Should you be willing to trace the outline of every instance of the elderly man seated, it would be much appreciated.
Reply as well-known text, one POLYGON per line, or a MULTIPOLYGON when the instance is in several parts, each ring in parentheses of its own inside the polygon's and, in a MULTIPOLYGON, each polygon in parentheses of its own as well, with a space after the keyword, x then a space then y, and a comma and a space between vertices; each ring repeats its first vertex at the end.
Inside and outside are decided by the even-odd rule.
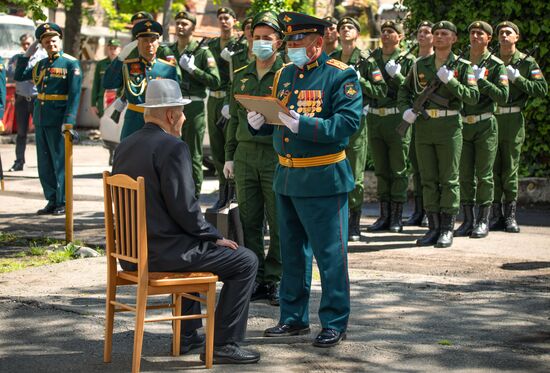
MULTIPOLYGON (((146 94, 144 118, 146 123, 144 127, 122 141, 116 150, 113 163, 113 174, 126 174, 133 178, 143 176, 145 180, 149 266, 150 271, 203 271, 215 273, 224 284, 221 291, 215 317, 214 363, 254 363, 260 360, 259 353, 241 348, 237 343, 242 341, 245 336, 249 304, 258 265, 257 256, 250 250, 222 237, 216 229, 205 220, 195 195, 191 160, 188 145, 181 140, 181 131, 185 118, 181 108, 190 101, 183 99, 178 83, 173 80, 166 79, 150 81, 146 94)), ((204 335, 197 333, 197 329, 202 326, 202 320, 190 320, 182 323, 182 353, 204 345, 204 335)), ((200 313, 200 303, 186 300, 183 306, 183 314, 200 313)), ((124 270, 132 270, 132 264, 120 261, 124 270)), ((204 362, 204 353, 201 358, 204 362)))

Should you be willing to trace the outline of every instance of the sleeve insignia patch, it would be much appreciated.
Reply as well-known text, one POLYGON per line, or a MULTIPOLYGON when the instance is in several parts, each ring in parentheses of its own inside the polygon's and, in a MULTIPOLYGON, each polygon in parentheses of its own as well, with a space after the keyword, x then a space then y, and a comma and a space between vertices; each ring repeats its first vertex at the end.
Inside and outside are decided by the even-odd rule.
POLYGON ((344 92, 346 96, 350 98, 355 96, 358 92, 355 86, 355 83, 351 82, 347 82, 349 83, 345 83, 344 88, 344 92))

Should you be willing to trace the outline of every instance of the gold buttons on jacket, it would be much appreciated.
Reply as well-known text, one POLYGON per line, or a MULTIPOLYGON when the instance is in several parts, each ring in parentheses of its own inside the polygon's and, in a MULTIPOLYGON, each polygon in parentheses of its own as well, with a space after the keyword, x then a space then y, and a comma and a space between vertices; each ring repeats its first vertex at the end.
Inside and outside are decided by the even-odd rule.
POLYGON ((284 140, 285 143, 288 143, 290 141, 288 137, 285 137, 284 140))
POLYGON ((300 91, 296 90, 295 89, 294 94, 298 94, 299 92, 300 91))
POLYGON ((288 108, 293 109, 296 107, 294 105, 289 105, 291 106, 288 108))
POLYGON ((286 158, 291 158, 291 154, 286 154, 286 158))
POLYGON ((304 74, 299 74, 299 78, 304 78, 304 74))

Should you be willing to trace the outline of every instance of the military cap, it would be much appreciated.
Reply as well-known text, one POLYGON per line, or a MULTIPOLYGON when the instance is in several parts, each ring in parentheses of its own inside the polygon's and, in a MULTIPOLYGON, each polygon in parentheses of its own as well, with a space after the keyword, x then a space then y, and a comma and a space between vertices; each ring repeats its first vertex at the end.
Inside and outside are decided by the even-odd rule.
POLYGON ((177 13, 175 17, 175 20, 184 19, 184 20, 188 20, 194 24, 195 26, 197 22, 195 15, 194 15, 187 11, 181 11, 177 13))
POLYGON ((404 33, 403 25, 401 23, 391 20, 386 20, 388 21, 384 21, 381 26, 381 30, 383 30, 385 28, 390 28, 396 31, 397 33, 402 34, 404 33))
POLYGON ((119 39, 112 39, 108 41, 107 45, 109 46, 113 46, 120 47, 121 45, 121 43, 119 39))
POLYGON ((266 11, 258 13, 253 19, 252 24, 252 30, 259 25, 264 25, 268 26, 272 28, 280 35, 282 35, 282 31, 277 15, 274 11, 266 11))
POLYGON ((420 30, 420 28, 425 27, 429 27, 430 29, 432 28, 434 24, 430 21, 425 20, 427 21, 422 21, 418 26, 417 30, 420 30))
POLYGON ((320 35, 324 35, 325 28, 331 26, 331 23, 325 20, 297 12, 283 12, 279 14, 279 20, 283 27, 283 32, 285 36, 285 40, 293 41, 302 40, 308 33, 316 33, 320 35))
POLYGON ((56 35, 62 38, 63 32, 62 34, 62 29, 58 25, 54 23, 48 22, 49 23, 44 23, 38 26, 35 32, 35 36, 37 40, 41 41, 44 37, 50 36, 54 36, 56 35))
POLYGON ((506 21, 499 23, 496 27, 496 33, 498 34, 501 28, 505 27, 509 27, 513 29, 518 35, 520 34, 518 26, 512 22, 508 21, 506 21))
POLYGON ((457 34, 457 29, 455 25, 452 22, 444 20, 436 23, 432 28, 432 33, 439 29, 443 29, 451 31, 457 34))
POLYGON ((480 29, 487 33, 488 35, 492 35, 493 33, 493 29, 491 25, 486 22, 482 21, 475 21, 469 25, 468 30, 469 32, 474 28, 480 29))
POLYGON ((222 7, 217 10, 217 17, 218 17, 222 14, 228 14, 232 16, 234 18, 236 18, 236 15, 234 11, 230 8, 226 7, 222 7))
POLYGON ((154 20, 153 16, 149 13, 144 11, 142 11, 135 13, 131 18, 131 23, 134 23, 135 21, 154 20))
POLYGON ((337 24, 337 28, 339 31, 341 27, 345 24, 350 24, 357 29, 358 32, 360 32, 360 25, 358 21, 351 17, 343 17, 337 24))
POLYGON ((133 26, 132 30, 132 34, 134 38, 138 38, 142 36, 155 36, 153 35, 159 36, 163 34, 163 29, 160 23, 154 21, 148 20, 146 21, 140 22, 133 26))
POLYGON ((338 25, 338 19, 337 19, 333 16, 326 16, 328 17, 324 17, 323 20, 327 21, 334 25, 338 25))
POLYGON ((241 30, 244 31, 247 25, 250 24, 251 24, 252 26, 254 17, 253 16, 249 16, 244 19, 241 24, 241 30))

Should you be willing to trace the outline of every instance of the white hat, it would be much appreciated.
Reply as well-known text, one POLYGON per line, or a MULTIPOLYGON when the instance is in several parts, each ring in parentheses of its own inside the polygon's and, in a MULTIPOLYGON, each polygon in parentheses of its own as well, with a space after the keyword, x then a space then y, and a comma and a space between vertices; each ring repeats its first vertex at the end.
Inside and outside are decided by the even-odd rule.
POLYGON ((175 107, 182 106, 190 103, 191 100, 183 98, 181 92, 179 84, 175 80, 169 79, 157 79, 149 82, 146 92, 145 99, 145 103, 137 105, 146 108, 175 107))

